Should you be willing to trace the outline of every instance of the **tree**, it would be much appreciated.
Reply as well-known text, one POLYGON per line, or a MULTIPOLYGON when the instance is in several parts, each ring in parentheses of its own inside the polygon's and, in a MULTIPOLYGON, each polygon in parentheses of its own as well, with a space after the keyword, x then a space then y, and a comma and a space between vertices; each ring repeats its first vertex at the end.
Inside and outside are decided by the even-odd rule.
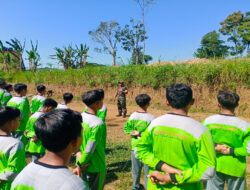
POLYGON ((247 53, 250 53, 250 12, 246 12, 244 16, 243 17, 243 23, 240 25, 239 30, 239 34, 242 38, 243 39, 243 43, 247 48, 247 53))
MULTIPOLYGON (((146 49, 146 35, 145 20, 145 10, 151 5, 155 4, 155 0, 132 0, 138 4, 141 10, 142 18, 143 29, 144 33, 143 38, 144 45, 143 50, 143 61, 145 60, 144 57, 144 56, 146 49)), ((144 65, 144 62, 143 63, 144 65)))
POLYGON ((236 55, 236 56, 243 53, 246 47, 245 41, 243 39, 242 35, 240 31, 242 26, 244 23, 244 15, 239 11, 240 12, 236 12, 228 16, 224 21, 220 23, 222 27, 218 30, 224 35, 229 36, 227 40, 228 41, 233 43, 234 45, 235 46, 231 48, 232 50, 231 55, 236 55))
POLYGON ((120 29, 119 25, 116 21, 112 21, 110 22, 101 22, 99 26, 96 30, 90 31, 89 30, 89 34, 92 38, 92 40, 102 45, 104 47, 100 48, 99 48, 94 49, 98 52, 104 52, 109 54, 112 55, 113 59, 113 66, 117 65, 116 64, 117 46, 118 41, 119 43, 119 37, 120 29))
POLYGON ((25 40, 23 44, 21 44, 21 43, 18 39, 14 38, 14 39, 9 40, 11 41, 6 41, 7 44, 11 46, 12 49, 13 47, 13 51, 11 53, 15 58, 19 60, 20 64, 19 62, 19 69, 23 71, 25 70, 25 67, 23 59, 23 53, 25 46, 25 40))
POLYGON ((140 44, 144 39, 144 28, 143 24, 139 22, 135 23, 133 18, 130 21, 131 25, 125 25, 124 29, 121 30, 120 36, 120 40, 122 44, 122 48, 126 51, 128 51, 132 53, 132 58, 134 55, 135 59, 135 63, 136 65, 139 64, 139 57, 140 53, 143 48, 140 44))
POLYGON ((229 47, 224 45, 223 46, 224 42, 223 40, 220 40, 220 34, 215 31, 213 31, 208 33, 204 36, 203 37, 201 41, 201 47, 197 49, 197 52, 195 53, 195 57, 202 58, 224 58, 228 55, 228 51, 229 47))
POLYGON ((8 53, 6 53, 6 49, 8 48, 4 47, 4 46, 1 40, 0 41, 0 54, 2 58, 3 69, 8 72, 9 70, 8 66, 10 59, 10 57, 8 53))
POLYGON ((86 45, 80 44, 79 48, 77 45, 75 50, 76 54, 77 62, 78 67, 82 68, 86 67, 86 63, 88 55, 88 50, 89 52, 90 47, 85 44, 86 45))
POLYGON ((30 67, 29 65, 31 71, 34 72, 36 71, 38 66, 39 66, 40 56, 38 52, 38 43, 36 40, 36 44, 34 47, 32 40, 31 42, 31 50, 29 51, 26 50, 27 56, 28 54, 28 58, 30 65, 30 67))
MULTIPOLYGON (((141 52, 139 52, 139 55, 138 64, 142 65, 143 64, 148 64, 150 60, 151 62, 153 58, 151 57, 153 56, 148 55, 144 55, 144 62, 143 59, 143 53, 141 52)), ((136 64, 136 58, 135 51, 133 54, 130 62, 132 63, 130 64, 136 64)))

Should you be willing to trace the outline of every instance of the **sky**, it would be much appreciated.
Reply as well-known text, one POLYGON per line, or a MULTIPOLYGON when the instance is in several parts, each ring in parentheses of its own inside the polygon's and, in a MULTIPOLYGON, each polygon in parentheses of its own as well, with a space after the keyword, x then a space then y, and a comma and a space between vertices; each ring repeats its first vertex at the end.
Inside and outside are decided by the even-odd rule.
MULTIPOLYGON (((26 49, 30 49, 30 40, 38 41, 38 47, 41 58, 41 62, 44 67, 49 63, 53 63, 55 67, 59 67, 55 60, 51 60, 49 56, 55 53, 54 48, 57 47, 61 48, 70 44, 74 45, 82 43, 90 46, 89 57, 88 61, 108 65, 112 65, 112 56, 107 54, 101 54, 94 51, 94 48, 100 47, 97 43, 92 40, 88 32, 97 28, 101 21, 108 21, 115 20, 122 26, 129 23, 130 18, 137 20, 141 20, 141 13, 139 7, 133 0, 22 0, 0 0, 0 40, 4 42, 9 40, 14 37, 22 41, 26 40, 26 49)), ((250 0, 156 0, 156 4, 149 7, 146 11, 145 21, 148 38, 146 42, 146 54, 151 55, 154 62, 163 61, 176 61, 192 59, 195 51, 200 45, 201 38, 207 33, 220 28, 220 22, 226 19, 228 15, 238 11, 245 12, 250 11, 250 0)), ((119 48, 117 53, 119 58, 117 60, 119 64, 126 64, 132 54, 119 48)), ((23 57, 27 57, 25 52, 23 57)))

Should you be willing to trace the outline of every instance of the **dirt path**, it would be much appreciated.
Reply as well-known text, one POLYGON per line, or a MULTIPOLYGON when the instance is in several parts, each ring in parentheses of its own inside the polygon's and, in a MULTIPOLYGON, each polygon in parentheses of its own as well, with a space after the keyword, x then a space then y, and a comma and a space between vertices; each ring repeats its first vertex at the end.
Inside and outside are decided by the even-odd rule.
MULTIPOLYGON (((124 125, 128 118, 116 117, 117 112, 117 108, 115 104, 104 104, 108 107, 108 112, 106 121, 107 127, 107 142, 120 142, 129 141, 130 137, 123 132, 123 129, 124 125)), ((190 113, 189 115, 200 122, 210 115, 212 114, 210 113, 190 113)), ((74 103, 70 104, 70 108, 77 111, 82 112, 85 107, 83 103, 79 102, 72 102, 74 103)), ((151 113, 156 116, 156 117, 164 114, 168 112, 165 110, 149 109, 148 112, 151 113)), ((114 190, 116 181, 110 183, 105 186, 105 190, 114 190)), ((137 106, 128 106, 128 116, 132 113, 137 110, 137 106)), ((247 172, 249 173, 250 171, 250 158, 248 158, 247 172)), ((241 118, 243 119, 249 122, 250 122, 250 118, 241 118)), ((247 182, 248 180, 248 185, 250 185, 250 180, 248 177, 247 182)))

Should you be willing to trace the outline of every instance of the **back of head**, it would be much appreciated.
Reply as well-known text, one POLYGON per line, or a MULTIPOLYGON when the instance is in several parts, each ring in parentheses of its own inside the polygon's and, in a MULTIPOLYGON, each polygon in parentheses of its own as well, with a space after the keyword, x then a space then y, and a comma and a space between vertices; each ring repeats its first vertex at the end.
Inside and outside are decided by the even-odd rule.
POLYGON ((6 123, 10 121, 14 120, 18 117, 20 117, 20 113, 19 109, 15 108, 16 107, 0 106, 0 127, 4 125, 6 123))
POLYGON ((51 107, 56 108, 58 104, 55 100, 48 98, 47 100, 46 98, 43 104, 43 107, 46 108, 47 107, 51 107))
POLYGON ((83 93, 82 97, 82 101, 88 106, 92 105, 93 104, 98 101, 102 100, 103 99, 100 93, 100 92, 97 91, 99 90, 93 90, 83 93))
POLYGON ((23 90, 27 90, 27 85, 26 85, 22 83, 18 83, 14 85, 14 91, 17 93, 19 93, 23 90))
POLYGON ((135 100, 138 106, 139 105, 141 107, 143 107, 147 105, 151 100, 150 96, 146 94, 142 94, 138 95, 135 99, 135 100))
POLYGON ((77 111, 68 110, 64 109, 66 110, 56 110, 49 112, 42 116, 38 118, 38 119, 35 124, 35 131, 37 136, 41 141, 43 146, 48 150, 52 152, 59 152, 63 150, 68 146, 71 141, 76 139, 81 136, 82 124, 81 126, 82 121, 82 117, 81 117, 80 113, 76 112, 77 111))
POLYGON ((193 97, 193 93, 191 87, 188 86, 184 84, 174 84, 172 85, 167 87, 166 90, 166 97, 169 103, 173 108, 180 109, 184 108, 192 101, 193 97))
POLYGON ((12 85, 10 84, 6 84, 4 87, 5 90, 8 90, 12 88, 12 85))
POLYGON ((97 90, 100 94, 100 95, 102 98, 103 100, 104 96, 104 90, 102 89, 97 89, 97 90))
POLYGON ((231 110, 236 108, 238 105, 238 103, 240 99, 238 95, 237 94, 230 91, 219 91, 218 96, 217 94, 217 99, 219 103, 222 107, 222 108, 231 110))
POLYGON ((37 92, 41 93, 42 92, 46 90, 46 87, 43 85, 38 85, 37 88, 37 92))
POLYGON ((64 101, 68 102, 72 100, 73 98, 73 94, 71 93, 64 93, 63 96, 64 101))

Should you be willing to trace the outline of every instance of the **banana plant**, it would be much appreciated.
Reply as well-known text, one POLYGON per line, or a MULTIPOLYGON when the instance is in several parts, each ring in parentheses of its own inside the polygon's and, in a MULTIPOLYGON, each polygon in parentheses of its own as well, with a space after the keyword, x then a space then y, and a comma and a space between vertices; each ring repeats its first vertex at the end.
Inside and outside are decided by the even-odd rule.
POLYGON ((31 50, 29 51, 26 50, 26 54, 27 53, 30 66, 29 66, 31 71, 35 72, 38 66, 39 66, 40 56, 38 52, 38 44, 37 40, 35 46, 31 40, 31 50))

